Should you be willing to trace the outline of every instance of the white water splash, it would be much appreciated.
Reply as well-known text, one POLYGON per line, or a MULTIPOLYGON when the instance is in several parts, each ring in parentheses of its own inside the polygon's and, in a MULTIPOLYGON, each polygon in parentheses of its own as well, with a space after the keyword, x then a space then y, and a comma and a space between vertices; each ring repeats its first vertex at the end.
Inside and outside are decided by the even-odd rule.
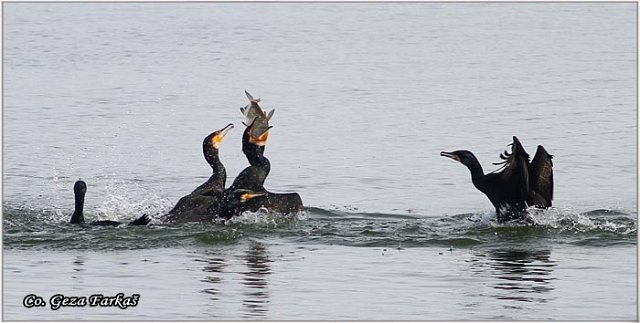
POLYGON ((475 226, 487 226, 494 225, 498 222, 495 221, 496 217, 496 216, 495 212, 491 210, 488 210, 482 213, 475 213, 471 215, 468 219, 469 221, 473 222, 475 226))
POLYGON ((306 214, 304 211, 294 214, 285 215, 269 211, 264 208, 262 208, 255 212, 247 211, 226 221, 225 224, 229 225, 236 224, 246 224, 274 228, 302 220, 306 218, 306 214))
POLYGON ((162 198, 154 191, 144 187, 136 182, 129 182, 119 181, 108 185, 105 187, 107 195, 104 201, 100 206, 96 208, 96 212, 100 220, 108 220, 128 219, 140 216, 146 214, 152 217, 161 215, 167 212, 171 205, 171 201, 165 198, 162 198))
POLYGON ((582 214, 571 208, 561 208, 554 207, 547 209, 528 208, 528 215, 535 225, 538 225, 568 231, 585 232, 593 230, 600 230, 612 232, 625 235, 630 233, 635 232, 637 224, 633 223, 632 224, 616 222, 606 219, 591 218, 584 214, 582 214))
POLYGON ((546 209, 539 209, 531 206, 527 211, 528 220, 532 222, 518 221, 500 223, 496 221, 496 213, 492 210, 488 210, 484 212, 472 214, 468 219, 476 227, 483 227, 488 226, 496 228, 501 227, 540 226, 564 231, 585 232, 596 230, 601 230, 624 235, 634 233, 637 229, 637 223, 625 223, 611 219, 605 219, 587 215, 569 207, 553 207, 546 209))

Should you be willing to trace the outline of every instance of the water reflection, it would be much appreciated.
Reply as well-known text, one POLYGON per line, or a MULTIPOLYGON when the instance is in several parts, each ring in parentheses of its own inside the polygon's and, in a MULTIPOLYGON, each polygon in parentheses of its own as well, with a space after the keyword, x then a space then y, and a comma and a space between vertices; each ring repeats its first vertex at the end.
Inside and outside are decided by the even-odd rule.
POLYGON ((73 263, 74 264, 73 269, 74 272, 81 272, 86 270, 83 267, 86 261, 84 256, 82 255, 77 255, 74 260, 73 263))
POLYGON ((75 283, 73 286, 73 290, 81 290, 84 284, 83 273, 86 269, 84 267, 86 260, 85 255, 77 255, 74 259, 72 267, 73 273, 72 271, 71 278, 75 283))
POLYGON ((553 270, 556 265, 556 261, 550 259, 551 250, 492 250, 484 254, 478 254, 476 259, 471 260, 472 266, 472 270, 475 274, 484 276, 489 274, 491 278, 495 278, 496 282, 491 286, 498 292, 492 295, 495 299, 522 302, 533 302, 544 303, 548 302, 549 292, 554 289, 552 281, 556 279, 552 276, 553 270))
POLYGON ((239 262, 225 258, 215 251, 210 251, 200 255, 193 260, 203 263, 202 271, 207 274, 200 281, 206 284, 206 288, 202 289, 201 293, 208 294, 215 304, 221 301, 231 304, 241 302, 245 318, 265 318, 268 312, 269 294, 269 282, 268 277, 271 273, 270 265, 272 261, 265 246, 258 242, 250 242, 245 252, 238 257, 239 262), (242 288, 236 288, 234 277, 237 273, 241 276, 240 284, 242 288), (223 280, 229 283, 222 286, 223 280), (239 265, 241 269, 235 269, 239 265))
POLYGON ((244 292, 245 297, 243 300, 243 304, 247 312, 243 317, 262 317, 266 316, 268 309, 267 304, 269 303, 268 276, 271 272, 269 263, 273 261, 269 259, 268 252, 263 244, 256 242, 251 242, 244 256, 245 262, 249 270, 243 273, 243 285, 247 286, 248 290, 244 292))
POLYGON ((227 264, 224 258, 219 257, 219 255, 215 254, 206 254, 202 256, 202 258, 195 259, 195 261, 204 263, 204 267, 202 269, 207 275, 200 281, 203 282, 208 283, 208 287, 202 290, 203 293, 210 295, 211 300, 218 301, 220 292, 219 285, 222 280, 222 275, 227 264))

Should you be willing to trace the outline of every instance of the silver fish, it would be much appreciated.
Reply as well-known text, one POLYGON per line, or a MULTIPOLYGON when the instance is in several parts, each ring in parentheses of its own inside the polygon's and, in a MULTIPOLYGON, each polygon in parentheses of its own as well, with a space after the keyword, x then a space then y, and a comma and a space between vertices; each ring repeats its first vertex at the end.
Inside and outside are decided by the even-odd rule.
POLYGON ((259 105, 260 99, 254 99, 252 95, 245 90, 245 93, 250 102, 247 106, 240 108, 241 113, 245 116, 245 121, 242 123, 247 127, 253 123, 253 126, 251 130, 250 135, 256 138, 264 135, 271 127, 269 124, 269 122, 273 115, 276 109, 272 109, 267 115, 259 105))

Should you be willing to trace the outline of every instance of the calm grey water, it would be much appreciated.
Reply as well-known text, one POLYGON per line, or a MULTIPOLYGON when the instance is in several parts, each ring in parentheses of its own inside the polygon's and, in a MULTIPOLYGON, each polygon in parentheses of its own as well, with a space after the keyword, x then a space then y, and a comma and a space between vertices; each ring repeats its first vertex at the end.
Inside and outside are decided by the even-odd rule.
POLYGON ((637 20, 635 3, 312 3, 4 3, 3 30, 3 318, 72 320, 125 319, 413 320, 521 320, 637 320, 637 20), (246 105, 243 89, 262 99, 263 108, 276 110, 266 154, 273 167, 265 185, 272 191, 300 193, 307 208, 301 215, 246 214, 229 224, 165 225, 157 218, 207 178, 211 171, 201 155, 201 140, 230 121, 237 125, 222 144, 221 157, 231 181, 247 164, 240 150, 242 128, 239 107, 246 105), (555 209, 532 213, 535 225, 495 224, 491 203, 472 186, 467 168, 438 155, 441 150, 473 150, 488 173, 514 134, 532 154, 540 143, 554 156, 555 209), (23 297, 33 293, 48 299, 57 292, 68 296, 113 295, 141 294, 138 306, 124 310, 106 307, 24 308, 23 297), (147 212, 156 219, 150 227, 80 228, 66 224, 73 209, 72 183, 80 177, 87 182, 86 218, 128 220, 147 212))

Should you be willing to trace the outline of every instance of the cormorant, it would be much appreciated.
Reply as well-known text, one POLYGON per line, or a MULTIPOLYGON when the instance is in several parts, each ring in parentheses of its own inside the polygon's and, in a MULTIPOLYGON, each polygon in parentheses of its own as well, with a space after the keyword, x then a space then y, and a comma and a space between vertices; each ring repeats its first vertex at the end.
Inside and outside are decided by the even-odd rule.
POLYGON ((229 131, 233 128, 233 124, 230 124, 225 127, 210 134, 204 138, 202 144, 204 157, 212 169, 212 174, 208 180, 199 186, 190 194, 181 198, 165 218, 166 221, 173 222, 187 222, 212 220, 219 210, 223 197, 227 175, 226 170, 219 158, 219 149, 222 141, 229 131))
MULTIPOLYGON (((85 224, 83 213, 84 200, 87 188, 86 183, 81 180, 77 180, 74 185, 75 205, 75 209, 70 221, 71 224, 85 224)), ((117 226, 122 224, 121 222, 110 220, 103 220, 101 221, 96 221, 88 223, 89 225, 102 226, 117 226)), ((135 220, 129 222, 129 225, 144 225, 148 224, 152 219, 146 215, 142 215, 142 216, 135 220)))
POLYGON ((259 195, 244 204, 243 210, 249 210, 255 212, 261 208, 265 208, 270 211, 285 214, 296 213, 303 210, 303 204, 301 198, 298 193, 274 193, 267 191, 264 187, 265 180, 270 171, 270 161, 263 155, 266 142, 266 138, 263 140, 257 140, 251 136, 251 128, 254 124, 253 123, 243 132, 242 149, 250 165, 241 172, 236 178, 230 188, 225 191, 226 196, 237 189, 243 189, 258 192, 265 192, 266 194, 259 195))
POLYGON ((234 128, 231 123, 219 130, 207 136, 203 141, 203 154, 206 160, 212 169, 212 174, 209 179, 194 190, 193 193, 205 195, 211 195, 212 192, 218 192, 224 190, 226 181, 226 170, 219 158, 219 152, 220 144, 229 131, 234 128))
MULTIPOLYGON (((266 143, 266 138, 263 140, 255 137, 251 134, 256 119, 247 127, 243 133, 242 142, 242 149, 250 165, 240 172, 230 187, 226 191, 230 193, 238 189, 243 189, 253 191, 264 191, 264 183, 270 171, 270 162, 264 155, 264 147, 266 143)), ((269 130, 267 129, 265 135, 269 130)))
POLYGON ((266 192, 254 192, 249 190, 243 189, 237 189, 230 192, 225 196, 224 201, 219 211, 218 216, 224 219, 230 219, 231 217, 239 215, 243 212, 248 209, 245 203, 257 197, 266 195, 266 192))
POLYGON ((512 150, 510 154, 506 151, 500 156, 503 161, 494 165, 503 165, 499 170, 485 175, 482 168, 475 156, 470 151, 462 150, 451 152, 440 152, 441 156, 451 158, 465 165, 470 170, 473 185, 487 196, 496 209, 497 218, 499 222, 525 218, 526 208, 530 206, 545 208, 552 206, 553 192, 553 171, 552 156, 539 144, 533 161, 529 162, 529 157, 517 137, 513 136, 512 150))
POLYGON ((245 209, 254 212, 258 211, 261 208, 265 208, 269 211, 281 214, 291 214, 299 212, 304 210, 302 199, 298 193, 273 193, 265 190, 266 194, 262 196, 258 196, 246 202, 245 209))

